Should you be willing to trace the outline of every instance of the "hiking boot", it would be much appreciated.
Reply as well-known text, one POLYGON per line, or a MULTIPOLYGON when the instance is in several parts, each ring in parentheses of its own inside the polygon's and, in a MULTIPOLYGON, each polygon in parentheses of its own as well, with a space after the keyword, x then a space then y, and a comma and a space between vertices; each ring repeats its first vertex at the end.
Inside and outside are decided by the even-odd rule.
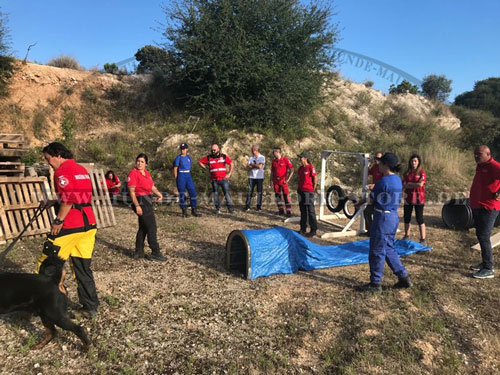
POLYGON ((409 288, 413 286, 413 284, 410 279, 408 275, 407 277, 405 277, 399 278, 398 282, 395 284, 394 284, 393 288, 400 289, 405 288, 409 288))
POLYGON ((480 271, 473 274, 472 275, 473 278, 481 279, 494 278, 494 274, 493 270, 485 269, 487 268, 482 268, 480 271))
POLYGON ((185 218, 189 217, 188 212, 187 214, 187 210, 186 208, 182 208, 182 217, 185 218))
POLYGON ((136 250, 134 254, 133 253, 133 258, 136 259, 136 260, 145 258, 145 254, 143 250, 136 250))
POLYGON ((317 232, 315 231, 311 231, 309 232, 304 236, 311 238, 317 235, 317 232))
POLYGON ((153 252, 150 257, 150 259, 156 261, 163 262, 167 261, 167 258, 161 254, 161 252, 157 251, 159 252, 153 252))
POLYGON ((196 207, 195 209, 194 206, 191 210, 192 216, 195 217, 201 217, 201 214, 197 213, 196 207))
POLYGON ((379 293, 382 292, 382 288, 381 284, 375 284, 377 283, 370 282, 370 283, 360 286, 359 285, 356 289, 361 292, 379 293))

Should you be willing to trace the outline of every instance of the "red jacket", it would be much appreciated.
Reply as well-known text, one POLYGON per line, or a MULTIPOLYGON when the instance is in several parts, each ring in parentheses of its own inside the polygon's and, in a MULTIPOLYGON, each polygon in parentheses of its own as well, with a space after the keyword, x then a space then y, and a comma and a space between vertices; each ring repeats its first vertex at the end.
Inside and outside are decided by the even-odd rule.
POLYGON ((232 164, 232 160, 226 155, 221 153, 219 156, 211 156, 213 155, 206 156, 199 161, 200 163, 208 165, 212 181, 218 181, 222 180, 226 178, 226 172, 227 174, 226 165, 232 164))
POLYGON ((422 169, 418 174, 414 171, 410 171, 409 173, 405 173, 403 177, 403 185, 410 183, 414 183, 425 182, 421 187, 411 188, 405 188, 405 201, 410 204, 425 204, 425 194, 426 172, 422 169))
POLYGON ((500 201, 495 200, 495 194, 500 188, 500 164, 492 158, 486 162, 478 164, 476 168, 476 172, 470 191, 470 205, 472 209, 484 208, 488 210, 500 210, 500 201))

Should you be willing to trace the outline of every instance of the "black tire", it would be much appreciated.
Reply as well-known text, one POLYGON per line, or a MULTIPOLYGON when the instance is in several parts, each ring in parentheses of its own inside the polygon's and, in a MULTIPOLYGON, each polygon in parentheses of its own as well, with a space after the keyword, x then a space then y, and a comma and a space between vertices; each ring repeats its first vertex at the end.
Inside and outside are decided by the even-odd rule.
POLYGON ((357 211, 357 210, 354 205, 356 202, 357 201, 351 198, 346 198, 344 201, 343 210, 344 214, 348 219, 352 219, 355 215, 357 211))
POLYGON ((340 212, 343 208, 345 201, 345 193, 341 187, 337 185, 332 185, 334 186, 329 187, 326 194, 326 204, 328 209, 333 213, 340 212))

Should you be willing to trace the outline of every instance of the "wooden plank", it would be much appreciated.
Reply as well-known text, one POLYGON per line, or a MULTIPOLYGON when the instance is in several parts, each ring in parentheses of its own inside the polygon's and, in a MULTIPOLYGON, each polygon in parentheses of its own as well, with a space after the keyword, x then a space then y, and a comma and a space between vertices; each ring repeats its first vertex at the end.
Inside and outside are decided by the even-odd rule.
POLYGON ((0 203, 0 224, 3 228, 4 237, 5 239, 10 238, 12 237, 11 232, 11 230, 9 224, 8 216, 5 211, 4 208, 7 204, 6 200, 8 200, 6 187, 4 186, 0 186, 0 192, 1 196, 0 203))
MULTIPOLYGON (((34 201, 29 191, 28 184, 24 183, 22 184, 21 185, 21 189, 22 187, 25 202, 24 205, 26 209, 27 207, 28 214, 31 218, 34 214, 36 209, 39 205, 39 203, 34 201), (28 209, 31 208, 33 209, 28 209)), ((42 228, 39 226, 38 219, 32 223, 31 228, 33 230, 42 228)))
POLYGON ((107 206, 106 198, 107 196, 109 200, 109 196, 107 192, 107 186, 104 180, 104 173, 101 168, 101 170, 96 170, 94 173, 96 177, 96 185, 99 192, 101 203, 103 210, 105 221, 105 225, 103 226, 107 227, 111 226, 111 222, 109 214, 109 209, 107 206), (106 188, 106 192, 104 191, 104 187, 106 188))
MULTIPOLYGON (((45 200, 45 199, 42 188, 42 183, 36 183, 38 184, 33 184, 33 192, 38 202, 45 200)), ((41 215, 37 220, 38 221, 38 225, 41 227, 47 228, 49 230, 46 232, 50 231, 51 226, 51 222, 47 219, 45 215, 41 215)))
MULTIPOLYGON (((21 184, 15 184, 14 186, 18 203, 18 205, 22 207, 25 202, 21 187, 21 184)), ((29 220, 28 216, 27 211, 26 209, 20 209, 19 211, 23 219, 23 227, 28 224, 29 220)))
POLYGON ((0 176, 0 184, 15 183, 39 183, 44 181, 45 177, 16 177, 0 176))
MULTIPOLYGON (((500 232, 499 232, 490 237, 492 249, 493 248, 497 246, 500 245, 500 232)), ((471 247, 472 249, 477 250, 481 250, 480 245, 478 242, 477 244, 471 247)))
POLYGON ((22 134, 12 134, 0 133, 0 143, 7 142, 15 142, 24 143, 24 135, 22 134))
POLYGON ((3 148, 5 149, 0 149, 0 156, 13 157, 15 156, 20 157, 24 156, 29 150, 28 148, 22 149, 7 149, 3 148))
MULTIPOLYGON (((46 200, 50 200, 55 199, 55 195, 51 191, 49 183, 45 177, 42 177, 43 181, 43 183, 41 183, 41 186, 43 194, 43 199, 46 200)), ((49 224, 47 225, 48 227, 50 231, 51 225, 56 216, 54 207, 52 207, 48 210, 45 210, 43 216, 44 220, 49 224)))
MULTIPOLYGON (((10 195, 10 203, 13 204, 18 204, 18 200, 16 196, 15 187, 14 189, 14 184, 7 184, 7 189, 10 195)), ((16 223, 17 227, 16 232, 19 233, 21 232, 24 226, 23 224, 23 220, 21 214, 17 209, 15 212, 14 210, 14 215, 16 219, 16 223)))
POLYGON ((110 196, 105 179, 105 175, 103 170, 101 169, 100 171, 102 184, 104 192, 105 192, 105 200, 107 209, 109 213, 110 219, 110 226, 112 226, 116 225, 116 219, 115 219, 113 207, 111 201, 110 196))
MULTIPOLYGON (((104 218, 102 209, 100 199, 95 199, 97 200, 93 200, 92 209, 93 207, 95 218, 96 216, 97 222, 97 228, 99 228, 103 227, 103 220, 104 218)), ((91 181, 92 187, 92 195, 98 197, 98 191, 96 185, 95 176, 93 173, 89 173, 91 181)))

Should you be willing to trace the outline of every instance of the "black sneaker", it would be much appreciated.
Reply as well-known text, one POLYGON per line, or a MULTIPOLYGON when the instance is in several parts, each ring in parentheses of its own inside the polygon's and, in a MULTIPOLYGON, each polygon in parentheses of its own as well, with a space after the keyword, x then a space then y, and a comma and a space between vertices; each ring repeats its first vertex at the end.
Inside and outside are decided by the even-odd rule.
POLYGON ((257 211, 262 211, 261 207, 257 207, 256 210, 257 211))
POLYGON ((201 213, 200 215, 195 208, 192 208, 191 212, 193 217, 201 217, 201 213))
POLYGON ((133 255, 133 258, 136 259, 136 260, 145 258, 145 254, 144 251, 140 251, 136 250, 133 255))
POLYGON ((304 236, 311 238, 317 235, 317 232, 315 231, 311 231, 309 232, 304 236))
POLYGON ((479 264, 475 265, 471 265, 469 268, 469 270, 476 272, 482 271, 481 270, 483 267, 482 263, 479 264))
POLYGON ((381 284, 378 284, 370 282, 370 283, 363 285, 357 287, 356 290, 361 292, 365 292, 378 293, 382 292, 382 288, 381 284))
POLYGON ((150 259, 155 261, 164 262, 168 259, 159 252, 156 252, 151 254, 150 259))
POLYGON ((229 208, 228 210, 230 214, 234 214, 235 211, 234 208, 229 208))
POLYGON ((306 236, 307 235, 306 231, 300 230, 296 231, 297 233, 303 236, 306 236))
POLYGON ((408 275, 407 277, 399 278, 398 282, 395 284, 394 284, 393 288, 400 289, 405 288, 409 288, 413 286, 413 284, 410 279, 408 275))
POLYGON ((221 212, 219 208, 218 207, 215 211, 216 216, 217 215, 221 214, 221 212))
POLYGON ((494 278, 494 272, 495 271, 484 268, 483 267, 480 271, 473 274, 472 275, 473 278, 484 279, 490 278, 494 278))
POLYGON ((182 217, 185 218, 189 217, 188 212, 187 214, 187 210, 188 209, 184 208, 182 210, 182 217))

